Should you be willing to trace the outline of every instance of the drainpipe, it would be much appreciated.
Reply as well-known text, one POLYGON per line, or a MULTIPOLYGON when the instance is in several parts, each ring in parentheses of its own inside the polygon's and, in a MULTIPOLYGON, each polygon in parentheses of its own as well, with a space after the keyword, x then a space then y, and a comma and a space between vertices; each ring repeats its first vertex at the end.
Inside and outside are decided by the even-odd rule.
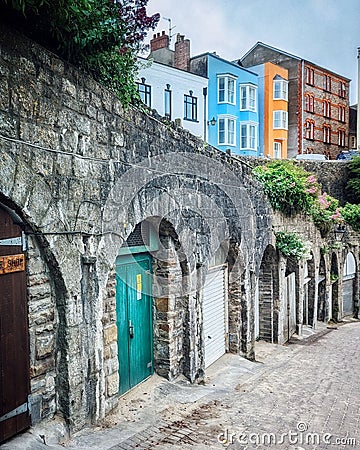
POLYGON ((304 152, 304 147, 303 149, 304 143, 304 60, 302 60, 301 65, 301 154, 305 153, 304 152))
POLYGON ((203 106, 203 122, 204 134, 203 132, 204 137, 204 141, 207 142, 207 87, 204 87, 203 90, 204 105, 203 106))
POLYGON ((360 150, 360 47, 358 47, 358 57, 357 55, 358 61, 358 82, 357 86, 358 90, 357 99, 357 133, 356 137, 357 141, 357 149, 360 150))

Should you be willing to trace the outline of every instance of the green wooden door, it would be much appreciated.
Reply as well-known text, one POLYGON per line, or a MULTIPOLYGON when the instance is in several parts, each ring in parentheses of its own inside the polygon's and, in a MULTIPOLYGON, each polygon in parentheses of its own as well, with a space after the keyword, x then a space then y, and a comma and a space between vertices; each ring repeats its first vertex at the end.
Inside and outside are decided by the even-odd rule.
POLYGON ((153 341, 152 318, 151 275, 151 257, 147 254, 118 257, 116 267, 117 286, 116 290, 117 312, 118 342, 119 368, 120 384, 119 389, 120 393, 124 393, 145 379, 153 373, 153 341))

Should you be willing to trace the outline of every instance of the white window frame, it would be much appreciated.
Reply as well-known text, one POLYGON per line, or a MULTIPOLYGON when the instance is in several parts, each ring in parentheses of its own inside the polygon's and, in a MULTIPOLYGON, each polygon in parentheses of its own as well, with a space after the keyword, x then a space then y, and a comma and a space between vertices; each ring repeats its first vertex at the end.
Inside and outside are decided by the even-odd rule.
POLYGON ((323 89, 328 92, 331 92, 331 89, 332 79, 330 75, 324 74, 323 83, 323 89))
POLYGON ((257 110, 257 86, 252 84, 240 84, 240 111, 251 111, 256 112, 257 110), (252 103, 250 100, 251 98, 250 93, 252 90, 254 93, 254 98, 252 103), (243 105, 243 92, 245 92, 245 104, 243 108, 243 105))
POLYGON ((288 81, 284 80, 279 80, 279 79, 273 81, 273 99, 276 100, 283 100, 287 101, 288 99, 288 81), (280 96, 276 96, 275 94, 277 90, 276 89, 276 85, 279 85, 279 91, 278 89, 279 95, 280 96))
POLYGON ((345 106, 341 105, 339 105, 339 115, 338 120, 341 122, 346 122, 346 110, 345 106))
POLYGON ((237 123, 236 118, 235 116, 225 115, 221 115, 219 116, 218 117, 218 145, 236 146, 236 131, 237 123), (222 143, 220 140, 221 125, 222 121, 224 125, 224 140, 222 143), (229 125, 232 121, 233 123, 233 131, 232 136, 233 138, 233 142, 231 142, 230 133, 231 133, 231 129, 229 125))
POLYGON ((339 87, 339 95, 340 97, 345 98, 346 96, 346 84, 344 82, 340 82, 339 87))
POLYGON ((315 125, 313 121, 306 121, 305 126, 305 138, 310 140, 314 140, 315 130, 315 125))
POLYGON ((274 158, 279 159, 281 159, 282 155, 282 143, 278 141, 274 141, 273 146, 273 152, 274 158), (278 155, 280 156, 277 156, 278 155))
POLYGON ((314 69, 310 67, 305 67, 305 73, 306 83, 313 86, 314 84, 314 69))
POLYGON ((217 77, 218 83, 217 81, 218 103, 222 104, 226 103, 235 105, 236 103, 236 82, 237 78, 236 77, 231 75, 232 74, 222 74, 217 77), (220 101, 220 80, 224 80, 224 99, 220 101), (233 86, 233 90, 232 94, 230 97, 229 81, 231 81, 233 86), (231 102, 231 97, 232 95, 232 100, 231 102))
POLYGON ((331 118, 331 102, 328 100, 324 100, 323 107, 323 113, 324 117, 329 118, 331 118))
POLYGON ((314 95, 312 94, 307 93, 305 96, 305 110, 308 112, 314 113, 314 95))
POLYGON ((258 143, 258 123, 254 122, 240 122, 240 149, 242 150, 246 150, 257 151, 258 143), (243 146, 243 137, 242 133, 243 127, 246 127, 246 144, 247 145, 243 146), (253 127, 254 131, 254 144, 252 147, 251 144, 252 139, 250 131, 253 127))
POLYGON ((273 129, 281 129, 288 130, 288 112, 283 110, 276 110, 274 111, 273 112, 273 129), (276 122, 279 121, 279 126, 276 126, 276 122), (276 117, 278 115, 280 116, 278 120, 276 117))
POLYGON ((323 142, 327 144, 331 144, 331 127, 327 125, 326 124, 323 128, 323 142))
POLYGON ((346 135, 345 130, 338 130, 338 146, 343 147, 345 147, 346 135))

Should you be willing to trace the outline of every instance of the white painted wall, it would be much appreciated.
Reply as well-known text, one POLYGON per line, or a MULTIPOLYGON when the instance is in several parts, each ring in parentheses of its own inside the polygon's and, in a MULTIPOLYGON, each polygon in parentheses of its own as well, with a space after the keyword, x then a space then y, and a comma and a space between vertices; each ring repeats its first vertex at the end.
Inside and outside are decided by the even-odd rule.
POLYGON ((204 103, 203 88, 208 86, 208 79, 191 73, 158 63, 139 58, 140 66, 146 64, 148 67, 139 68, 139 75, 137 81, 140 81, 143 76, 146 80, 146 84, 151 85, 151 108, 155 109, 162 116, 164 116, 164 92, 168 83, 172 92, 172 102, 171 121, 180 118, 182 127, 186 129, 195 135, 204 138, 204 103), (184 94, 189 95, 189 90, 193 91, 193 97, 197 97, 198 101, 197 116, 197 122, 184 120, 184 94))

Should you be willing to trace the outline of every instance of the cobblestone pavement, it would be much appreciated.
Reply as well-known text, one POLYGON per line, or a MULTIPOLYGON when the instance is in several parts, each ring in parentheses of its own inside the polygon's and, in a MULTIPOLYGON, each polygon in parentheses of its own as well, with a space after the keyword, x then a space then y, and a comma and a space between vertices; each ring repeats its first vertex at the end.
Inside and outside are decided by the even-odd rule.
POLYGON ((159 424, 159 430, 154 436, 146 437, 133 445, 133 439, 111 448, 114 449, 145 448, 167 449, 170 447, 176 449, 215 449, 219 448, 240 449, 259 449, 263 448, 284 449, 343 449, 360 448, 360 432, 359 428, 360 416, 360 323, 352 323, 343 326, 314 340, 302 341, 282 347, 282 351, 273 355, 264 370, 254 374, 225 395, 201 405, 181 420, 167 424, 159 424))
MULTIPOLYGON (((260 376, 250 378, 247 382, 238 384, 235 390, 222 399, 221 412, 217 418, 205 418, 199 421, 199 434, 197 439, 196 432, 184 438, 182 445, 172 445, 172 448, 214 449, 219 448, 240 449, 260 449, 264 448, 283 449, 343 449, 360 448, 360 391, 359 387, 360 365, 360 323, 352 323, 341 327, 313 342, 295 343, 296 350, 291 354, 286 351, 274 357, 267 369, 260 376), (219 435, 216 425, 220 426, 221 430, 219 435), (188 443, 189 436, 195 443, 188 443)), ((169 447, 165 444, 155 447, 161 450, 169 447)))
MULTIPOLYGON (((145 383, 124 398, 118 411, 100 428, 83 432, 62 446, 50 444, 43 448, 60 448, 92 450, 169 449, 261 449, 265 448, 302 450, 315 449, 345 449, 360 448, 360 322, 351 322, 332 330, 325 329, 308 339, 296 340, 285 346, 257 343, 257 362, 251 362, 232 355, 225 355, 207 371, 208 376, 205 386, 190 385, 183 380, 174 383, 158 378, 145 383)), ((5 449, 39 449, 43 447, 33 443, 28 446, 9 446, 5 449)))

